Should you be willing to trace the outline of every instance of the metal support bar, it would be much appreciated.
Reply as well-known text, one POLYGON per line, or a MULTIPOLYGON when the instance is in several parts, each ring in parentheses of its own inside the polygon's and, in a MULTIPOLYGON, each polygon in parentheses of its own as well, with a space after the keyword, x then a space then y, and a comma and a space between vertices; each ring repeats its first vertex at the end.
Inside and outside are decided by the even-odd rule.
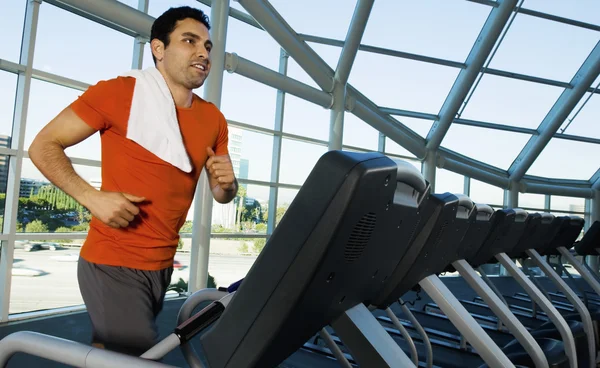
POLYGON ((411 358, 413 363, 417 366, 419 365, 419 358, 416 346, 412 338, 406 329, 399 320, 398 318, 390 308, 386 308, 385 312, 388 317, 392 323, 399 331, 408 345, 411 353, 411 358))
POLYGON ((563 185, 557 185, 536 183, 532 183, 526 179, 520 182, 519 187, 520 185, 519 191, 525 193, 531 193, 546 194, 564 196, 586 198, 592 198, 594 194, 594 190, 590 188, 579 187, 563 185))
POLYGON ((353 368, 352 364, 348 360, 340 348, 325 328, 322 328, 319 334, 325 342, 334 356, 337 360, 338 364, 340 364, 344 368, 353 368))
POLYGON ((422 326, 412 312, 406 305, 401 297, 398 302, 404 315, 408 318, 414 329, 416 329, 420 336, 425 347, 426 353, 426 368, 432 368, 433 364, 433 352, 431 342, 426 332, 422 326))
POLYGON ((332 98, 330 94, 321 91, 287 76, 281 74, 244 58, 234 53, 226 53, 225 67, 228 72, 238 74, 280 90, 281 90, 323 107, 328 108, 332 105, 332 98))
POLYGON ((469 54, 466 61, 467 68, 461 70, 439 113, 440 119, 434 122, 427 136, 427 150, 434 150, 439 147, 450 126, 482 68, 494 45, 497 41, 511 14, 518 0, 502 0, 499 6, 493 9, 482 28, 481 32, 469 54))
POLYGON ((590 269, 577 260, 573 254, 572 255, 570 251, 563 247, 559 247, 558 250, 561 254, 567 261, 570 264, 575 268, 580 275, 589 285, 600 298, 600 284, 595 276, 591 273, 590 269))
POLYGON ((437 160, 437 167, 449 170, 459 174, 464 175, 477 180, 482 181, 501 188, 507 188, 509 185, 509 181, 507 177, 503 177, 494 173, 488 172, 473 166, 447 157, 443 153, 439 152, 441 157, 437 160))
POLYGON ((594 326, 589 311, 580 299, 558 274, 544 260, 535 249, 529 249, 526 252, 533 261, 548 277, 555 285, 567 298, 573 305, 578 312, 580 314, 588 342, 588 349, 590 356, 590 368, 596 367, 596 348, 594 326))
POLYGON ((277 42, 287 51, 317 84, 322 89, 326 92, 332 92, 334 87, 334 83, 333 76, 322 65, 326 65, 318 55, 306 43, 299 39, 295 32, 269 3, 263 0, 237 0, 240 4, 263 28, 277 42))
POLYGON ((566 353, 571 367, 577 368, 577 356, 574 338, 569 326, 565 320, 547 298, 543 294, 526 276, 506 254, 501 253, 495 256, 495 257, 509 273, 529 295, 533 301, 537 303, 553 323, 558 330, 564 343, 566 353))
POLYGON ((151 28, 154 18, 149 15, 118 1, 102 0, 87 1, 75 0, 45 0, 43 1, 106 26, 134 37, 139 36, 148 39, 150 38, 151 28))
POLYGON ((386 136, 402 146, 418 158, 421 158, 425 156, 425 147, 423 138, 411 138, 406 128, 404 129, 399 123, 395 123, 393 119, 374 109, 369 107, 365 102, 357 98, 352 113, 382 133, 386 136))
POLYGON ((548 362, 541 348, 534 338, 524 325, 518 320, 503 301, 496 294, 477 274, 470 264, 463 260, 459 260, 452 263, 454 267, 468 284, 469 284, 491 309, 496 316, 505 324, 510 332, 520 343, 531 357, 536 367, 549 367, 548 362))
POLYGON ((344 118, 345 112, 346 89, 346 85, 336 81, 332 95, 333 97, 333 105, 330 114, 330 126, 329 137, 328 150, 341 150, 343 145, 344 118))
POLYGON ((80 343, 35 332, 25 331, 20 331, 9 335, 0 341, 0 366, 5 367, 12 356, 18 353, 23 353, 51 360, 71 366, 95 368, 116 367, 149 368, 156 367, 175 367, 169 365, 111 351, 104 349, 96 348, 80 343))
MULTIPOLYGON (((206 287, 208 279, 208 270, 212 217, 213 195, 211 191, 206 170, 202 169, 195 195, 195 200, 190 261, 190 270, 188 291, 193 292, 206 287)), ((211 9, 211 18, 213 26, 211 30, 211 38, 213 45, 211 52, 211 71, 205 82, 204 93, 204 99, 220 109, 225 59, 225 53, 229 8, 229 0, 215 0, 211 9)))
MULTIPOLYGON (((282 146, 282 135, 275 134, 273 137, 273 142, 271 166, 271 182, 275 183, 279 182, 280 165, 282 146)), ((276 226, 276 212, 278 200, 278 188, 275 186, 271 186, 270 191, 268 209, 267 236, 270 236, 273 232, 276 226)), ((277 90, 274 130, 276 132, 282 132, 283 130, 285 103, 285 91, 277 90)), ((280 51, 279 65, 278 70, 281 75, 287 75, 287 72, 289 56, 283 48, 280 51)))
POLYGON ((430 183, 432 194, 435 190, 436 174, 437 154, 435 149, 432 151, 428 151, 427 155, 423 163, 423 173, 424 179, 430 183))
POLYGON ((8 173, 3 228, 3 232, 8 233, 8 240, 2 242, 0 253, 0 321, 4 322, 8 320, 10 301, 15 238, 18 212, 20 181, 23 161, 26 124, 28 112, 32 74, 32 69, 39 14, 40 0, 28 0, 26 7, 25 20, 20 59, 20 63, 26 66, 25 71, 18 73, 15 104, 12 126, 11 148, 17 150, 16 155, 9 158, 8 163, 8 173))
POLYGON ((538 128, 539 135, 532 136, 511 166, 508 171, 512 180, 518 181, 522 179, 525 174, 553 136, 557 131, 571 112, 600 73, 600 42, 598 42, 571 81, 572 89, 565 89, 561 95, 543 120, 538 128))
POLYGON ((365 305, 361 303, 350 309, 332 323, 332 326, 344 344, 349 350, 360 367, 387 367, 392 368, 416 367, 389 334, 381 325, 365 305))
POLYGON ((356 4, 354 12, 346 37, 338 62, 335 74, 335 80, 343 85, 347 83, 351 69, 358 51, 359 46, 371 12, 374 0, 358 0, 356 4))
POLYGON ((517 208, 518 206, 519 192, 519 188, 518 183, 511 182, 510 187, 511 188, 507 190, 508 194, 508 200, 507 202, 508 208, 517 208))
POLYGON ((491 368, 502 367, 514 367, 514 365, 498 346, 469 313, 459 301, 455 298, 451 292, 436 275, 430 275, 418 283, 424 290, 440 308, 466 339, 474 348, 481 357, 491 368))

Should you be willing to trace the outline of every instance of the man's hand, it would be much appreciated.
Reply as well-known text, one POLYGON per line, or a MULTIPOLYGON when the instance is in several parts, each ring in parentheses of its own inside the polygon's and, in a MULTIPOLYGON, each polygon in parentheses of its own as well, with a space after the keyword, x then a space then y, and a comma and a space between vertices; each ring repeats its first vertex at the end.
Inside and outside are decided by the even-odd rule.
POLYGON ((232 200, 237 193, 237 182, 234 173, 232 164, 229 155, 223 155, 217 156, 211 147, 207 147, 208 159, 206 163, 206 169, 209 176, 209 181, 213 194, 218 202, 222 203, 226 203, 232 200))
POLYGON ((136 204, 145 201, 145 198, 126 193, 102 191, 97 191, 88 195, 86 206, 94 216, 107 225, 114 228, 120 228, 128 226, 140 212, 136 204))

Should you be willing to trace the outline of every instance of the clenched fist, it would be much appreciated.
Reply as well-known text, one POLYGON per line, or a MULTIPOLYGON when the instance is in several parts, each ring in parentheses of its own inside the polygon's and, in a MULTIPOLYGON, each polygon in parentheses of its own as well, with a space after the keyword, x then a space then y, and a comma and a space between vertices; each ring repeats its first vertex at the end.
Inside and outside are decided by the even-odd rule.
POLYGON ((223 155, 217 156, 211 147, 207 147, 208 159, 206 163, 206 169, 212 180, 211 181, 213 189, 218 185, 222 190, 227 192, 236 190, 235 177, 232 164, 229 155, 223 155))
POLYGON ((145 197, 140 197, 126 193, 102 191, 97 191, 87 199, 86 204, 92 215, 110 227, 116 228, 127 227, 134 219, 138 215, 140 211, 136 204, 145 201, 145 197))

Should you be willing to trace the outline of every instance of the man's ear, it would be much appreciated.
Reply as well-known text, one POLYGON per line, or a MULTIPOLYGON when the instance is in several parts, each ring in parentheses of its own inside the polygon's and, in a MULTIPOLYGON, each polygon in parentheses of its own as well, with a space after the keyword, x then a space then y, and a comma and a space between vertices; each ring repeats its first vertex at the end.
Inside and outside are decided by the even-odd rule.
POLYGON ((164 56, 164 43, 158 39, 154 38, 151 42, 150 47, 151 45, 151 50, 157 61, 162 61, 162 60, 164 56))

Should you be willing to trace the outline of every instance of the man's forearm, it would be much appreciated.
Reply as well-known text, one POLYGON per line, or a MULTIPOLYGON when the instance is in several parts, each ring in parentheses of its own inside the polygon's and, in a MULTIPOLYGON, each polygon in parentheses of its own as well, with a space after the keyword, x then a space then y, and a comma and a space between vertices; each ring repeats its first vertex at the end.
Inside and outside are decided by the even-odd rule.
POLYGON ((67 194, 74 198, 78 202, 85 207, 87 207, 87 200, 90 193, 97 191, 76 173, 71 162, 64 152, 64 148, 59 144, 54 142, 40 142, 30 148, 29 152, 29 156, 33 163, 44 176, 57 187, 67 194))

